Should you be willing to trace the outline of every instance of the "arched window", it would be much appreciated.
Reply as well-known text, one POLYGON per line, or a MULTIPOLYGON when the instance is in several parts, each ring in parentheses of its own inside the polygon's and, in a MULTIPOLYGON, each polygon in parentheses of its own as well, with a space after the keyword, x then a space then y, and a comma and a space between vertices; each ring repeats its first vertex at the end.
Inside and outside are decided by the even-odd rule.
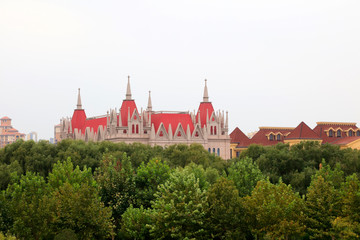
POLYGON ((195 136, 195 137, 199 137, 199 135, 198 131, 196 131, 195 136))
POLYGON ((356 133, 356 136, 360 136, 360 131, 359 129, 356 133))
POLYGON ((214 127, 214 135, 218 134, 217 133, 217 129, 215 125, 214 127))
POLYGON ((210 134, 213 135, 213 126, 211 126, 210 129, 210 134))
POLYGON ((333 130, 329 130, 328 135, 329 137, 333 137, 333 130))
POLYGON ((337 137, 341 137, 341 130, 337 130, 337 137))
POLYGON ((269 135, 269 140, 272 141, 274 139, 274 135, 272 134, 269 135))
POLYGON ((136 132, 138 135, 139 131, 139 125, 137 123, 136 128, 136 132))
POLYGON ((160 131, 159 136, 162 137, 163 137, 163 131, 160 131))
POLYGON ((211 153, 211 148, 208 148, 208 152, 211 153))
POLYGON ((135 125, 132 125, 132 132, 134 135, 135 131, 135 125))
POLYGON ((213 148, 213 153, 215 153, 215 148, 213 148))
POLYGON ((180 131, 179 130, 177 136, 180 137, 182 136, 180 131))
POLYGON ((348 133, 348 136, 353 136, 353 131, 351 129, 348 133))
POLYGON ((220 149, 218 147, 217 151, 217 155, 220 156, 220 149))
POLYGON ((277 136, 277 141, 280 141, 281 139, 281 135, 279 133, 277 136))

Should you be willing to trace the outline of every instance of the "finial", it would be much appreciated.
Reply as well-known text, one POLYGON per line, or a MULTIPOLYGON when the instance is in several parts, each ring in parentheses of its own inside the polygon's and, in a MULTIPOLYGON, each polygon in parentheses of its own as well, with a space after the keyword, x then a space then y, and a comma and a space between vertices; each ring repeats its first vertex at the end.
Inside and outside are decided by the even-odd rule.
POLYGON ((209 99, 207 85, 207 79, 205 79, 205 85, 204 89, 203 102, 209 102, 209 99))
POLYGON ((148 111, 152 111, 152 106, 151 95, 151 91, 149 91, 148 105, 147 108, 148 111))
POLYGON ((80 88, 78 88, 78 96, 77 105, 77 109, 82 109, 82 106, 80 92, 80 88))
POLYGON ((128 76, 127 90, 126 95, 126 100, 131 100, 132 96, 130 86, 130 76, 128 76))

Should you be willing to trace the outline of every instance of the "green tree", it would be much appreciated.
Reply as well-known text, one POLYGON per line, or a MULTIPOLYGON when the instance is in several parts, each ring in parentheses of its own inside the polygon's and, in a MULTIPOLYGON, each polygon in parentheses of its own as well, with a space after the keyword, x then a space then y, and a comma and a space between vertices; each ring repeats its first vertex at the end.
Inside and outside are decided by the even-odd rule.
POLYGON ((159 191, 155 194, 156 199, 153 203, 154 212, 152 215, 152 223, 150 226, 150 232, 151 236, 157 239, 207 239, 207 234, 204 221, 205 217, 205 210, 207 209, 206 192, 200 188, 198 180, 193 173, 188 174, 188 172, 177 169, 170 176, 169 180, 159 186, 159 191))
POLYGON ((158 186, 163 183, 169 178, 170 174, 170 167, 164 162, 160 160, 153 158, 146 164, 143 162, 137 170, 137 173, 135 177, 136 189, 136 196, 137 206, 142 206, 146 208, 151 207, 151 202, 155 199, 154 195, 157 190, 158 186))
POLYGON ((117 227, 121 226, 120 225, 121 216, 131 204, 136 204, 135 193, 135 174, 133 169, 131 165, 130 158, 124 152, 120 159, 115 159, 111 154, 104 155, 103 161, 101 163, 100 167, 96 170, 95 175, 97 182, 99 186, 99 193, 104 204, 112 208, 113 214, 117 227))
POLYGON ((253 189, 256 185, 259 180, 263 180, 265 178, 264 177, 257 165, 253 163, 252 159, 245 157, 245 158, 238 160, 240 161, 235 162, 229 167, 228 172, 228 178, 234 182, 236 187, 238 190, 241 197, 245 196, 250 195, 253 189))
POLYGON ((331 181, 326 181, 323 176, 320 174, 314 177, 308 189, 306 203, 307 225, 309 234, 311 239, 331 239, 333 229, 332 228, 332 222, 337 218, 335 217, 340 216, 340 194, 331 181))
POLYGON ((244 239, 245 236, 248 230, 245 220, 245 211, 242 204, 238 191, 235 186, 232 180, 229 180, 225 178, 220 178, 216 183, 211 186, 207 193, 207 203, 208 207, 206 210, 206 223, 208 231, 211 235, 211 239, 244 239))
POLYGON ((246 208, 249 226, 257 239, 261 239, 263 237, 267 237, 273 239, 289 239, 292 237, 298 237, 302 235, 305 228, 304 221, 305 216, 304 213, 304 206, 303 199, 293 192, 290 185, 287 185, 281 182, 278 185, 272 184, 268 181, 261 180, 257 184, 252 193, 251 196, 246 196, 243 200, 244 207, 246 208))
POLYGON ((150 239, 150 237, 149 228, 146 226, 151 224, 151 215, 153 211, 150 209, 144 209, 142 205, 140 208, 135 208, 131 205, 125 212, 122 216, 121 224, 120 237, 126 239, 150 239))

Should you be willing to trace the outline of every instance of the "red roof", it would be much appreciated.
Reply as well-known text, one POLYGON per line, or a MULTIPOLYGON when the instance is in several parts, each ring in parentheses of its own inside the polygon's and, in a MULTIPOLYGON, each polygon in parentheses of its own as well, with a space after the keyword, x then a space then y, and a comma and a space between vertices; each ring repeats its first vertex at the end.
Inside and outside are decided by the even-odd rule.
POLYGON ((339 138, 332 142, 332 144, 341 145, 345 145, 349 143, 353 142, 359 139, 360 139, 360 136, 352 136, 354 137, 339 138))
POLYGON ((71 124, 73 129, 71 130, 74 130, 75 128, 80 129, 83 135, 85 133, 85 129, 86 115, 84 110, 82 109, 75 109, 71 120, 71 124))
POLYGON ((284 142, 284 136, 287 136, 295 128, 288 128, 266 127, 260 127, 259 131, 250 139, 250 144, 257 144, 266 146, 269 145, 275 145, 280 142, 284 142), (268 135, 271 133, 275 134, 273 140, 269 140, 268 135), (277 137, 276 135, 280 133, 281 136, 279 141, 278 139, 277 141, 277 137))
POLYGON ((135 108, 138 111, 134 100, 123 100, 123 102, 121 108, 121 114, 122 126, 128 126, 128 114, 130 108, 130 117, 132 117, 132 113, 133 115, 135 108))
POLYGON ((200 111, 200 114, 201 128, 203 128, 207 121, 207 113, 208 115, 209 119, 214 111, 214 109, 211 102, 201 102, 199 108, 198 107, 198 112, 196 116, 196 122, 198 123, 199 116, 198 116, 200 111))
POLYGON ((308 125, 303 122, 302 122, 285 138, 288 139, 315 139, 319 140, 321 139, 308 125))
MULTIPOLYGON (((84 131, 87 127, 90 127, 90 129, 94 129, 93 130, 96 134, 98 130, 98 128, 101 124, 103 128, 107 126, 107 118, 105 117, 101 117, 103 118, 98 118, 86 120, 84 131)), ((85 131, 83 132, 82 130, 82 133, 85 133, 85 131)))
POLYGON ((240 147, 243 146, 249 146, 250 142, 250 140, 237 126, 232 132, 230 135, 231 141, 231 143, 238 143, 239 148, 240 147))
POLYGON ((187 128, 188 124, 189 125, 191 133, 193 132, 194 128, 194 127, 193 123, 189 114, 183 114, 175 113, 177 114, 169 113, 159 113, 157 114, 152 114, 151 117, 151 121, 153 125, 154 123, 155 131, 157 132, 159 128, 161 123, 163 123, 166 130, 168 133, 169 126, 171 123, 171 127, 174 135, 177 128, 180 122, 186 134, 187 128))
POLYGON ((336 141, 340 138, 348 138, 346 131, 352 129, 356 132, 358 130, 359 130, 355 123, 347 123, 327 122, 318 122, 316 127, 314 128, 314 132, 318 134, 319 136, 323 141, 322 143, 331 143, 336 141), (327 133, 328 133, 329 130, 334 130, 333 135, 333 137, 329 137, 327 133), (337 132, 336 132, 339 128, 343 131, 341 131, 341 136, 337 138, 337 132))
POLYGON ((2 120, 12 120, 8 117, 6 116, 2 118, 0 119, 2 120))

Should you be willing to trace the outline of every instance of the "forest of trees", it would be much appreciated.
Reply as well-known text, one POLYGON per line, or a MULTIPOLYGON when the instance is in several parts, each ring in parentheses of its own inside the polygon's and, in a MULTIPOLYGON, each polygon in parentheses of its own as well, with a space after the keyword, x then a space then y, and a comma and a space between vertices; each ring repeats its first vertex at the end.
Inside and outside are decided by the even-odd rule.
POLYGON ((225 160, 207 152, 201 145, 175 145, 164 148, 145 145, 104 142, 97 143, 69 140, 62 141, 55 146, 44 141, 37 142, 20 140, 0 150, 0 239, 188 239, 360 239, 360 150, 342 149, 334 145, 305 142, 292 146, 280 144, 270 147, 252 145, 235 159, 225 160))

